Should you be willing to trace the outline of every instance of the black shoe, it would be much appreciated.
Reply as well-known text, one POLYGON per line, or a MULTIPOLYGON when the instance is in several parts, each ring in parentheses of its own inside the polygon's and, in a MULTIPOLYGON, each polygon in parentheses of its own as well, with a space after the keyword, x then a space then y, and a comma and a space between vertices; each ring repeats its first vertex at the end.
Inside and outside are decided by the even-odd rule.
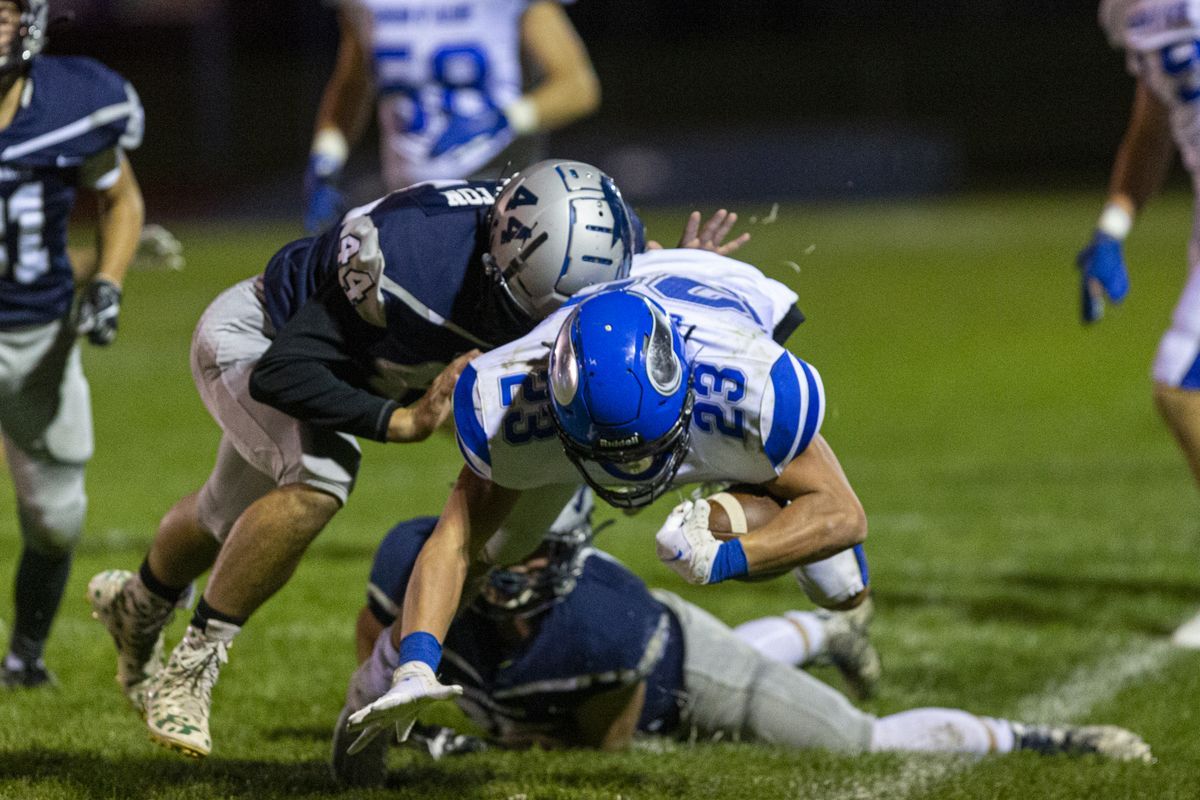
POLYGON ((12 669, 8 663, 0 664, 0 686, 9 689, 29 689, 45 687, 53 687, 57 685, 57 680, 53 673, 48 670, 40 659, 32 664, 25 664, 17 669, 12 669))

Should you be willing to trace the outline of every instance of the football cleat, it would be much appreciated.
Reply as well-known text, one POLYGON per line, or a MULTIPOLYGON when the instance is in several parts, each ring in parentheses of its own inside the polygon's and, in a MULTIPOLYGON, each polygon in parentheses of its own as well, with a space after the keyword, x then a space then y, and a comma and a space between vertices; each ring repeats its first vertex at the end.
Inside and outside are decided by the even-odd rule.
POLYGON ((210 619, 205 632, 189 625, 184 637, 176 647, 165 665, 150 681, 146 693, 145 717, 152 741, 189 757, 202 758, 209 754, 212 746, 209 728, 212 689, 216 683, 220 666, 228 661, 228 649, 237 627, 210 619))
POLYGON ((53 673, 48 670, 44 662, 40 659, 32 663, 13 663, 6 658, 0 668, 0 686, 6 689, 18 689, 49 688, 56 687, 58 682, 53 673))
POLYGON ((1074 756, 1092 754, 1120 761, 1138 761, 1153 764, 1155 760, 1148 744, 1136 733, 1115 725, 1059 725, 1011 723, 1016 742, 1013 750, 1028 750, 1044 755, 1054 755, 1058 754, 1074 756))
POLYGON ((103 623, 113 639, 118 655, 116 681, 129 702, 139 713, 144 710, 145 688, 163 666, 163 630, 172 620, 176 606, 156 596, 144 588, 133 572, 122 570, 108 570, 94 576, 89 582, 87 593, 93 617, 103 623))
POLYGON ((846 611, 816 610, 816 615, 823 623, 826 635, 825 650, 818 663, 823 661, 832 665, 838 670, 852 695, 857 699, 867 699, 875 694, 881 675, 881 663, 878 653, 869 640, 868 627, 873 615, 873 600, 869 596, 854 609, 846 611))
POLYGON ((488 750, 488 744, 484 739, 474 736, 460 733, 448 727, 422 725, 418 723, 413 727, 408 741, 414 745, 425 750, 434 760, 482 752, 488 750))

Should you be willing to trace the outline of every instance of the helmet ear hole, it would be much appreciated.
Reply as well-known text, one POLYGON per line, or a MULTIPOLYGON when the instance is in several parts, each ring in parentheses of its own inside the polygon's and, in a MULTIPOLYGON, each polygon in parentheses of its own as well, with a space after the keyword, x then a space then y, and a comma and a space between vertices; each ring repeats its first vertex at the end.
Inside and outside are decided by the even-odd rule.
POLYGON ((611 179, 593 165, 575 161, 550 160, 539 162, 514 175, 498 195, 491 212, 489 254, 498 268, 494 274, 511 303, 531 320, 543 319, 563 304, 573 293, 592 285, 627 277, 635 242, 629 211, 611 179))

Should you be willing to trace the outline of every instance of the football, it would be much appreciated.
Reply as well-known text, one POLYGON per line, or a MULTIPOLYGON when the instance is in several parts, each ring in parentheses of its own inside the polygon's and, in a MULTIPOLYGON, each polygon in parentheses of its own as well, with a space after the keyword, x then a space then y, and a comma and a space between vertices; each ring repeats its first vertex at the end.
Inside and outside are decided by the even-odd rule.
POLYGON ((761 487, 748 485, 738 485, 706 497, 710 504, 709 529, 718 540, 725 541, 767 524, 783 507, 784 503, 766 493, 761 487))

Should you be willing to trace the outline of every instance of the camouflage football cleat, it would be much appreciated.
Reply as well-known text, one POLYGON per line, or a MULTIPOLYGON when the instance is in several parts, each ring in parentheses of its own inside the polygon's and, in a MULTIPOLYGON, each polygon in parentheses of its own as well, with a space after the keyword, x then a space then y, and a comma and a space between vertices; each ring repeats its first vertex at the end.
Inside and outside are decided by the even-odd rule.
POLYGON ((122 570, 109 570, 95 575, 89 582, 87 592, 93 617, 103 623, 113 639, 118 655, 116 681, 131 705, 140 713, 144 710, 144 694, 149 681, 163 667, 163 630, 173 618, 175 606, 146 590, 133 572, 122 570))
POLYGON ((146 694, 145 717, 152 741, 189 757, 202 758, 209 754, 212 747, 209 726, 212 690, 217 680, 220 666, 228 661, 228 649, 237 627, 210 620, 205 632, 189 625, 184 637, 174 650, 164 667, 150 680, 146 694))
POLYGON ((1148 744, 1135 733, 1115 725, 1060 725, 1011 723, 1016 740, 1014 749, 1031 751, 1046 755, 1062 754, 1074 756, 1092 754, 1120 761, 1138 761, 1151 764, 1155 761, 1148 744))
POLYGON ((867 699, 875 694, 881 675, 881 663, 877 652, 869 640, 868 627, 873 615, 873 600, 869 596, 856 608, 846 611, 817 610, 816 614, 823 623, 826 635, 825 651, 817 661, 831 664, 839 671, 850 693, 857 699, 867 699))

